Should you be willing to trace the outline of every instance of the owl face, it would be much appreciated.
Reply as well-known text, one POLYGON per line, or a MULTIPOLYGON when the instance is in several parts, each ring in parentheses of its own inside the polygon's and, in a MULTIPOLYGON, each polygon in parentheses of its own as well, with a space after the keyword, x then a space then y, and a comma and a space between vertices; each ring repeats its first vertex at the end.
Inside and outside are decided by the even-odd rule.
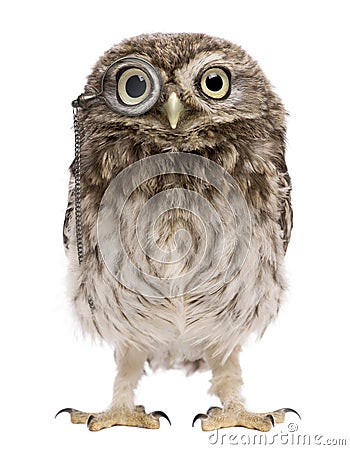
POLYGON ((108 51, 97 64, 88 80, 85 93, 99 92, 98 99, 87 112, 88 119, 96 124, 106 123, 119 129, 127 128, 140 132, 155 133, 165 135, 168 140, 172 137, 185 137, 200 130, 210 130, 223 124, 232 124, 238 121, 263 118, 271 108, 269 104, 273 98, 269 84, 256 62, 249 57, 241 48, 226 41, 198 34, 155 34, 139 36, 126 41, 108 51))

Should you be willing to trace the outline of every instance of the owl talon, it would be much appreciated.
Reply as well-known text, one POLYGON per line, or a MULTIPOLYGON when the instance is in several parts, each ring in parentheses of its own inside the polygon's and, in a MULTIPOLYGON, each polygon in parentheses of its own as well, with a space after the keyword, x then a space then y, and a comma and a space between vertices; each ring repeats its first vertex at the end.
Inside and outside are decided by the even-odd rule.
POLYGON ((90 414, 87 420, 86 425, 88 429, 90 429, 90 425, 93 419, 94 419, 94 415, 92 414, 90 414))
POLYGON ((55 417, 56 417, 63 412, 67 412, 70 414, 71 422, 75 424, 85 424, 90 431, 97 431, 119 425, 124 426, 131 426, 143 428, 156 429, 160 428, 160 418, 164 418, 171 424, 169 417, 162 411, 157 410, 147 414, 144 407, 141 404, 131 409, 123 407, 119 408, 112 408, 100 413, 87 413, 71 408, 66 408, 59 411, 55 417))
POLYGON ((241 403, 227 408, 211 407, 208 409, 207 414, 197 414, 193 420, 192 427, 199 418, 202 422, 201 425, 203 431, 210 431, 222 428, 233 427, 243 427, 260 431, 266 432, 279 423, 283 423, 287 412, 292 412, 297 414, 300 419, 300 415, 295 410, 288 408, 284 408, 266 414, 258 413, 252 413, 243 409, 241 403))
POLYGON ((269 414, 265 416, 270 419, 272 424, 272 427, 275 427, 275 422, 274 418, 272 414, 269 414))
POLYGON ((295 410, 291 408, 282 408, 278 410, 277 410, 272 413, 273 414, 277 415, 282 413, 284 415, 289 412, 291 412, 297 415, 300 420, 301 420, 301 415, 295 410))
POLYGON ((169 423, 170 427, 171 426, 171 422, 168 416, 162 411, 153 411, 151 414, 153 417, 158 418, 162 417, 166 419, 169 423))
POLYGON ((207 415, 211 415, 209 414, 214 411, 219 410, 220 410, 221 412, 222 408, 214 406, 213 406, 209 408, 206 413, 207 415))
POLYGON ((198 414, 194 417, 192 424, 192 427, 194 427, 195 423, 198 419, 206 419, 209 417, 207 416, 209 415, 200 413, 198 414))
POLYGON ((134 407, 135 411, 139 411, 140 412, 145 413, 145 407, 142 405, 138 405, 134 407))
POLYGON ((90 415, 89 413, 82 412, 73 408, 65 408, 61 410, 55 415, 55 419, 60 414, 64 412, 66 412, 70 414, 70 419, 73 424, 85 424, 90 415))
POLYGON ((63 409, 62 409, 56 413, 55 418, 55 420, 58 416, 60 414, 64 412, 68 412, 70 414, 75 410, 71 408, 65 408, 63 409))

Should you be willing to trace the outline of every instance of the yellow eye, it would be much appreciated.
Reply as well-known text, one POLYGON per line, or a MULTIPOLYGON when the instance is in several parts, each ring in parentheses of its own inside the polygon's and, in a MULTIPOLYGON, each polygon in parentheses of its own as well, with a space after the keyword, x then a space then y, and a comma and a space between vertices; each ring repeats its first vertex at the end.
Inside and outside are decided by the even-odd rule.
POLYGON ((223 69, 219 68, 210 68, 204 72, 201 78, 200 83, 201 88, 204 94, 211 98, 217 99, 221 99, 225 97, 229 91, 230 87, 230 83, 229 78, 227 74, 223 69))
POLYGON ((148 76, 143 70, 136 68, 131 68, 124 71, 119 78, 117 85, 118 94, 122 102, 126 105, 136 105, 140 103, 148 97, 150 93, 151 88, 151 84, 150 80, 148 76))

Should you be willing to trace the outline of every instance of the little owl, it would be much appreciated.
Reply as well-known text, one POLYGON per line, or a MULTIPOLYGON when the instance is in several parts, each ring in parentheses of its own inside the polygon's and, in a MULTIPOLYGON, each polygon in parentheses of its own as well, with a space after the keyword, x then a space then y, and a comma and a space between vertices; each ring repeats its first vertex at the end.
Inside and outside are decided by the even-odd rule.
POLYGON ((200 420, 203 431, 238 426, 267 432, 276 423, 282 423, 290 407, 264 413, 254 413, 247 410, 241 392, 242 382, 239 355, 242 346, 252 333, 260 337, 279 311, 286 286, 283 265, 292 227, 291 186, 285 160, 285 109, 258 65, 245 51, 227 41, 202 34, 151 34, 128 39, 110 49, 100 58, 88 78, 84 93, 73 102, 76 137, 64 231, 64 241, 69 261, 69 292, 75 314, 84 332, 113 346, 117 369, 111 405, 100 413, 90 413, 68 408, 61 410, 69 413, 73 423, 85 423, 93 431, 118 425, 159 429, 161 416, 171 422, 163 411, 146 412, 143 406, 134 405, 134 393, 147 362, 151 368, 185 367, 188 372, 206 369, 212 372, 210 392, 220 399, 223 407, 210 407, 206 414, 197 414, 193 422, 200 420))

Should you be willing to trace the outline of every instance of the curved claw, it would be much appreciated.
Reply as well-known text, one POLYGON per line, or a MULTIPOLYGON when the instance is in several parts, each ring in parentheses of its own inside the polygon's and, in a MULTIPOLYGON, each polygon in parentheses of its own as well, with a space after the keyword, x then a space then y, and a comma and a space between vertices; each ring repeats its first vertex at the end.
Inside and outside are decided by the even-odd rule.
POLYGON ((195 422, 199 419, 206 419, 209 417, 207 416, 209 415, 200 413, 198 414, 194 417, 192 424, 192 427, 194 427, 195 422))
POLYGON ((291 412, 296 414, 299 418, 301 421, 301 417, 300 415, 296 410, 289 408, 283 408, 277 411, 281 411, 285 413, 291 412))
POLYGON ((269 418, 272 424, 272 427, 276 426, 275 425, 275 421, 273 415, 269 414, 265 417, 269 418))
POLYGON ((136 405, 135 408, 135 410, 140 411, 140 412, 145 413, 145 407, 142 405, 136 405))
POLYGON ((64 408, 57 412, 56 416, 55 414, 55 419, 56 419, 58 415, 64 412, 68 412, 70 415, 73 411, 77 411, 72 408, 64 408))
POLYGON ((222 410, 222 408, 214 406, 210 407, 207 411, 206 414, 209 415, 211 411, 218 409, 218 410, 222 410))
POLYGON ((164 418, 168 421, 170 426, 171 426, 171 422, 168 416, 162 411, 154 411, 150 414, 153 416, 157 418, 163 417, 164 418))
POLYGON ((88 428, 89 428, 90 425, 92 420, 94 419, 94 417, 91 413, 91 416, 90 414, 86 422, 87 429, 88 428))

